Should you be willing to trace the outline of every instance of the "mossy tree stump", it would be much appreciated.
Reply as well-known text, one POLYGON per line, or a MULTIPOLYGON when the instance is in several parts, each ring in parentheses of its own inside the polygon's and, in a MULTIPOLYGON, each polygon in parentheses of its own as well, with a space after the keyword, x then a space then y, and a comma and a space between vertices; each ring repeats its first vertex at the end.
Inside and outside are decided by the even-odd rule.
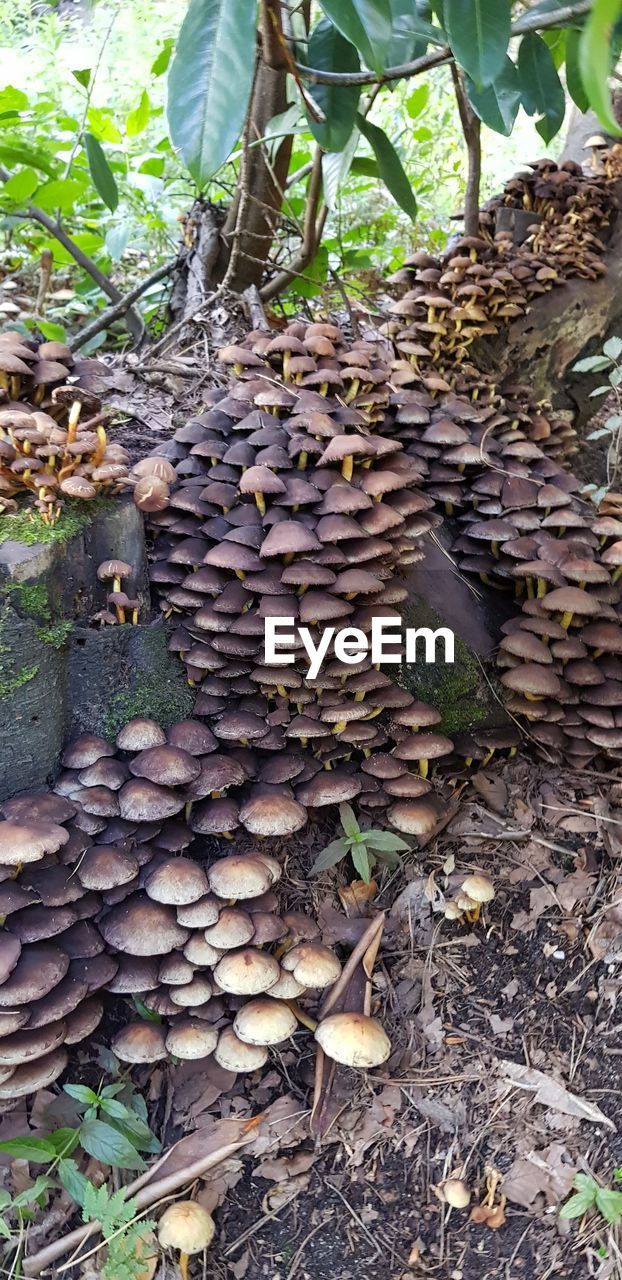
POLYGON ((0 528, 0 602, 0 797, 44 784, 56 772, 64 743, 72 733, 88 730, 113 735, 124 721, 138 714, 151 715, 165 725, 190 713, 193 698, 178 659, 168 651, 168 630, 161 619, 151 617, 143 520, 133 503, 119 499, 91 504, 69 504, 53 530, 25 516, 4 519, 0 528), (140 600, 140 624, 99 628, 90 624, 91 616, 105 605, 107 587, 97 580, 97 565, 109 558, 122 558, 134 567, 130 593, 140 600))

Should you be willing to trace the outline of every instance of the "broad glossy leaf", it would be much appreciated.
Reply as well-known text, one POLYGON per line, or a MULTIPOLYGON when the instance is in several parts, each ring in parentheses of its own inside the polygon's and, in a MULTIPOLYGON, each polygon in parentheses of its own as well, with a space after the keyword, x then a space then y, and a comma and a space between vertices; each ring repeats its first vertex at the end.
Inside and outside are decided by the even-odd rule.
MULTIPOLYGON (((353 130, 361 90, 354 86, 309 85, 309 91, 326 118, 326 123, 321 124, 315 121, 307 110, 308 126, 314 138, 326 152, 342 152, 353 130)), ((309 65, 320 70, 344 72, 359 71, 360 62, 357 50, 327 19, 323 19, 314 28, 309 39, 308 50, 309 65)))
POLYGON ((521 88, 517 68, 510 58, 506 56, 504 65, 500 73, 491 84, 480 90, 468 76, 465 82, 468 96, 473 109, 482 122, 492 130, 505 136, 510 136, 520 106, 521 98, 521 88))
POLYGON ((444 0, 443 15, 449 43, 457 61, 479 87, 490 84, 502 70, 510 38, 511 18, 511 8, 509 0, 444 0))
POLYGON ((168 76, 168 117, 171 139, 198 186, 203 187, 228 158, 240 134, 246 114, 252 82, 255 53, 256 0, 190 0, 168 76))
POLYGON ((0 1151, 14 1160, 19 1159, 45 1164, 55 1159, 57 1153, 53 1143, 49 1140, 26 1137, 21 1137, 0 1142, 0 1151))
POLYGON ((567 89, 574 103, 582 113, 588 112, 589 102, 580 72, 579 59, 580 33, 575 29, 569 29, 566 33, 566 49, 565 76, 567 89))
POLYGON ((417 7, 413 0, 391 0, 392 22, 392 37, 387 56, 387 65, 394 66, 411 61, 425 54, 428 44, 442 44, 445 39, 444 31, 430 22, 417 11, 417 7))
POLYGON ((380 73, 387 64, 387 57, 392 36, 392 16, 390 0, 320 0, 321 7, 327 17, 341 33, 348 40, 358 49, 366 65, 380 73))
POLYGON ((415 196, 398 155, 389 139, 382 129, 362 117, 359 112, 357 116, 358 128, 367 139, 374 150, 381 178, 394 199, 414 222, 417 214, 417 205, 415 196))
POLYGON ((71 179, 55 179, 37 188, 35 203, 41 208, 49 212, 59 209, 64 212, 72 210, 80 199, 84 196, 85 184, 71 179))
POLYGON ((80 1128, 80 1144, 86 1152, 102 1162, 116 1168, 139 1169, 145 1164, 136 1149, 127 1138, 111 1125, 97 1118, 91 1118, 84 1121, 80 1128))
POLYGON ((81 70, 72 70, 72 74, 81 86, 88 89, 90 82, 92 73, 90 68, 86 68, 81 70))
POLYGON ((46 153, 43 149, 17 139, 0 137, 0 161, 9 165, 18 164, 28 165, 51 177, 55 176, 59 167, 55 162, 56 158, 53 154, 46 153))
POLYGON ((105 205, 113 212, 117 209, 119 198, 117 184, 100 143, 92 134, 87 132, 84 136, 84 143, 93 184, 105 205))
POLYGON ((312 866, 309 874, 316 874, 338 864, 347 855, 349 848, 348 842, 344 839, 340 838, 329 843, 320 853, 312 866))
POLYGON ((549 142, 559 130, 564 120, 566 102, 565 95, 550 52, 544 40, 535 32, 529 32, 521 41, 518 58, 518 70, 520 79, 522 104, 529 115, 540 114, 540 118, 536 122, 536 127, 545 142, 549 142))
POLYGON ((612 59, 611 50, 611 39, 614 26, 622 12, 622 0, 595 0, 581 36, 579 50, 579 65, 582 82, 590 104, 604 128, 613 135, 619 135, 622 131, 614 117, 608 80, 611 70, 612 59))
POLYGON ((355 128, 352 133, 346 147, 339 153, 327 152, 322 157, 322 172, 324 200, 329 209, 333 209, 336 204, 339 190, 345 181, 351 168, 355 162, 354 158, 360 137, 359 129, 355 128))

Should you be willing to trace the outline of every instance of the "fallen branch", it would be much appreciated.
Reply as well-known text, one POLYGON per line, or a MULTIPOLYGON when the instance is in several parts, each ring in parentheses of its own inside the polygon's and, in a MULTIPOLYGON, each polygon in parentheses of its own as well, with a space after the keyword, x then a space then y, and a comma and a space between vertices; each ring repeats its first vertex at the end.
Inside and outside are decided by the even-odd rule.
MULTIPOLYGON (((246 1137, 231 1143, 148 1185, 144 1186, 145 1174, 123 1189, 125 1200, 134 1197, 136 1210, 143 1210, 201 1176, 209 1170, 227 1159, 255 1138, 255 1132, 260 1116, 249 1122, 249 1131, 246 1137)), ((30 1257, 24 1259, 22 1265, 25 1276, 36 1277, 68 1251, 77 1249, 92 1236, 100 1232, 102 1225, 98 1222, 90 1222, 48 1245, 30 1257)), ((80 1258, 74 1258, 70 1262, 55 1270, 55 1275, 79 1264, 80 1258)), ((157 1163, 163 1164, 170 1152, 157 1163)))
POLYGON ((136 300, 141 296, 154 284, 172 274, 177 264, 177 258, 164 264, 157 269, 148 277, 122 297, 112 306, 108 308, 76 335, 69 344, 72 350, 77 350, 83 346, 100 332, 125 313, 136 300))

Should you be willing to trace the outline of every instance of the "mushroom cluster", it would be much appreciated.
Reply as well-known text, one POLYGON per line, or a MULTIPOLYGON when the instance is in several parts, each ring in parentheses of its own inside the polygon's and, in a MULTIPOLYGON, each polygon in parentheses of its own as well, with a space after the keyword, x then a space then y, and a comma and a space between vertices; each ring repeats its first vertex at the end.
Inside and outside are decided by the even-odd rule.
POLYGON ((492 337, 526 312, 535 299, 573 276, 594 280, 605 273, 603 238, 617 206, 612 181, 622 173, 622 146, 613 146, 602 173, 584 173, 579 165, 569 160, 559 165, 547 158, 518 173, 481 211, 479 235, 459 237, 441 259, 419 251, 390 279, 393 284, 409 286, 405 294, 391 309, 393 319, 387 327, 402 357, 436 382, 446 380, 453 385, 461 377, 465 363, 473 357, 473 344, 481 337, 492 337), (516 245, 512 229, 504 227, 501 211, 518 210, 527 217, 526 238, 516 245))
MULTIPOLYGON (((59 519, 64 499, 89 501, 98 496, 117 493, 128 483, 128 454, 121 446, 108 441, 104 423, 108 415, 101 412, 101 402, 92 392, 75 385, 61 385, 53 389, 50 401, 45 408, 20 401, 0 405, 0 511, 8 512, 16 511, 15 497, 26 491, 33 495, 35 508, 45 524, 52 525, 59 519)), ((0 346, 0 369, 2 364, 2 352, 0 346)))
POLYGON ((0 825, 0 912, 3 922, 0 932, 0 1103, 30 1094, 56 1080, 68 1062, 67 1048, 87 1038, 100 1023, 104 1008, 97 993, 116 970, 116 962, 105 954, 105 944, 93 921, 101 908, 101 897, 82 884, 75 870, 91 841, 76 822, 77 806, 63 796, 44 793, 26 795, 3 803, 0 825))
POLYGON ((108 587, 106 598, 106 607, 99 610, 93 615, 92 621, 97 622, 101 625, 112 625, 129 623, 133 625, 137 625, 139 617, 140 601, 127 595, 124 587, 129 585, 127 580, 133 576, 133 567, 122 560, 106 560, 97 567, 97 579, 108 587))
POLYGON ((286 835, 305 824, 307 810, 355 799, 364 810, 391 809, 396 820, 430 790, 427 763, 451 752, 452 743, 435 729, 441 717, 373 665, 369 651, 360 651, 376 617, 401 618, 396 606, 408 596, 398 571, 422 557, 421 539, 440 519, 417 486, 427 467, 385 431, 391 397, 392 350, 381 339, 362 338, 349 345, 336 325, 292 323, 278 336, 252 331, 243 342, 220 353, 234 377, 228 390, 211 391, 207 411, 185 424, 155 458, 175 465, 177 484, 165 506, 150 518, 157 538, 150 577, 160 593, 162 610, 178 622, 169 642, 185 664, 190 683, 197 688, 195 715, 206 719, 221 748, 236 742, 240 767, 256 782, 242 808, 215 783, 216 800, 206 807, 219 835, 231 831, 239 822, 256 835, 286 835), (308 655, 295 628, 307 627, 316 646, 327 627, 352 640, 354 651, 345 661, 332 638, 318 675, 308 678, 308 655), (292 619, 293 663, 271 664, 266 653, 265 623, 273 617, 292 619), (283 816, 276 825, 272 815, 278 794, 283 816))
POLYGON ((312 1001, 339 978, 342 966, 334 952, 319 941, 319 928, 310 916, 296 911, 280 914, 276 886, 281 874, 280 862, 260 845, 257 851, 221 857, 202 837, 201 807, 206 785, 203 767, 213 756, 211 731, 198 721, 179 722, 166 735, 153 721, 135 720, 123 727, 114 745, 93 734, 81 734, 63 753, 64 768, 52 793, 26 794, 3 804, 0 825, 0 911, 5 921, 0 934, 0 1100, 16 1098, 58 1078, 67 1063, 65 1047, 86 1038, 100 1022, 103 1010, 101 991, 140 1001, 160 1020, 134 1019, 115 1034, 112 1048, 124 1063, 150 1063, 169 1056, 183 1060, 210 1057, 231 1072, 255 1071, 267 1060, 269 1047, 286 1041, 300 1025, 316 1026, 296 1001, 312 1001))

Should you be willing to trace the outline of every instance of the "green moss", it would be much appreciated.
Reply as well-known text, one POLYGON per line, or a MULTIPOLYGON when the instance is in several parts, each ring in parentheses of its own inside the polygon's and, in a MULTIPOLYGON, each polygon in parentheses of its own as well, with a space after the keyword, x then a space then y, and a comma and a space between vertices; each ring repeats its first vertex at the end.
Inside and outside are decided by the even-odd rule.
POLYGON ((30 666, 25 666, 11 676, 0 677, 0 698, 4 698, 9 697, 24 685, 33 679, 38 674, 39 668, 37 664, 30 666))
POLYGON ((196 692, 187 683, 182 665, 173 665, 167 647, 167 632, 155 627, 152 632, 145 635, 146 652, 143 672, 139 673, 131 687, 114 695, 109 705, 102 731, 106 737, 113 737, 125 723, 134 718, 151 718, 164 727, 191 715, 196 692))
POLYGON ((13 515, 3 515, 0 519, 0 543, 9 540, 18 541, 28 546, 65 542, 77 535, 91 522, 96 512, 107 504, 105 498, 87 502, 81 502, 77 500, 66 502, 58 522, 52 526, 45 524, 31 508, 25 508, 13 515))
POLYGON ((66 644, 72 629, 73 623, 69 620, 61 620, 45 628, 39 628, 37 632, 37 638, 43 643, 51 646, 56 649, 60 649, 66 644))
POLYGON ((1 588, 2 594, 14 596, 17 609, 25 613, 34 615, 42 621, 46 622, 50 621, 52 615, 47 590, 43 584, 31 583, 10 582, 1 588))
POLYGON ((478 663, 460 637, 455 636, 455 660, 453 664, 438 664, 433 668, 423 666, 415 668, 414 687, 418 698, 434 705, 441 714, 442 720, 438 727, 439 731, 450 736, 454 733, 469 730, 485 721, 489 716, 490 709, 482 700, 482 675, 478 663))

